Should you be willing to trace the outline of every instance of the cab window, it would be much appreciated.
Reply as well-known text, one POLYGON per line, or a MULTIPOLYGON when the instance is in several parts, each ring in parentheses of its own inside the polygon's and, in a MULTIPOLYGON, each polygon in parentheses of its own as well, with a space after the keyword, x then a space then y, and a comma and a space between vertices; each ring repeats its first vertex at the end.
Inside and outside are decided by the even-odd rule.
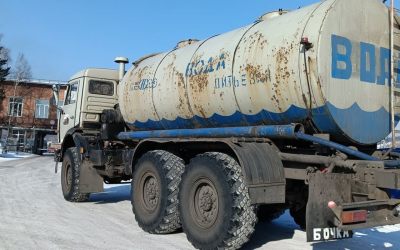
POLYGON ((89 80, 89 93, 91 94, 104 95, 109 96, 113 96, 114 94, 114 83, 110 81, 91 80, 89 80))
POLYGON ((75 82, 70 85, 70 86, 67 93, 64 105, 67 105, 76 103, 77 99, 78 87, 78 82, 75 82))

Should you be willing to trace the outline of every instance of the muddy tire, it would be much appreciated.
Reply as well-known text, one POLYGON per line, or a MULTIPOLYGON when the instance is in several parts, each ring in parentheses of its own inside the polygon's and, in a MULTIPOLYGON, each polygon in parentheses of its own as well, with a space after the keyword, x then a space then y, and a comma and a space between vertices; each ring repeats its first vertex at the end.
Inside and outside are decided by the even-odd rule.
POLYGON ((290 214, 293 218, 296 224, 303 230, 307 229, 306 228, 306 206, 304 206, 299 209, 291 208, 290 210, 290 214))
POLYGON ((191 160, 182 177, 182 181, 179 194, 182 227, 187 236, 188 240, 192 243, 194 247, 201 249, 237 249, 247 242, 252 234, 257 220, 254 209, 251 205, 247 186, 245 185, 241 168, 237 162, 231 157, 223 153, 209 152, 197 156, 191 160))
POLYGON ((261 222, 267 223, 279 218, 279 217, 285 213, 285 208, 281 206, 277 205, 263 204, 264 205, 259 205, 257 208, 257 213, 258 221, 261 222))
POLYGON ((80 154, 77 147, 71 147, 66 150, 63 160, 61 174, 61 183, 63 195, 65 200, 73 202, 81 202, 88 201, 90 194, 88 193, 81 193, 79 189, 79 179, 81 164, 80 154))
POLYGON ((141 228, 146 232, 160 234, 173 232, 182 227, 181 226, 179 217, 178 202, 179 185, 185 165, 183 160, 175 155, 166 151, 158 150, 145 153, 139 160, 135 167, 132 180, 132 190, 131 194, 132 208, 136 220, 141 228))

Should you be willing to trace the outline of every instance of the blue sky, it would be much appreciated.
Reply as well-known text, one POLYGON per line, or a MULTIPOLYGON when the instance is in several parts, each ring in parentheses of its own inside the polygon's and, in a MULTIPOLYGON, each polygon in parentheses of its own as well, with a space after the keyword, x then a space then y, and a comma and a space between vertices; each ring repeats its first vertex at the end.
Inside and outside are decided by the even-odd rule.
POLYGON ((24 53, 32 68, 33 77, 38 79, 65 80, 81 69, 89 67, 117 68, 112 60, 117 56, 126 56, 132 61, 146 54, 168 50, 174 47, 178 41, 188 38, 202 39, 240 27, 248 24, 264 13, 281 8, 290 10, 313 3, 319 0, 290 0, 285 1, 271 0, 240 1, 236 0, 205 0, 201 1, 179 0, 143 0, 139 1, 129 0, 85 0, 0 0, 0 31, 4 36, 1 43, 10 49, 14 60, 20 52, 24 53))

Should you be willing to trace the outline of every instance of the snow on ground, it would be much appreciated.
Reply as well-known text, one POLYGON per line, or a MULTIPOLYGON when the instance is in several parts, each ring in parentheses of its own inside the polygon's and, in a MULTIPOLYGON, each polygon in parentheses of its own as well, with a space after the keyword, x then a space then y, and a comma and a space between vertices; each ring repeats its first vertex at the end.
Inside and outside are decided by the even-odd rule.
MULTIPOLYGON (((0 161, 0 226, 0 249, 193 249, 183 232, 167 235, 153 235, 143 232, 135 222, 130 203, 130 185, 105 185, 105 192, 91 195, 90 201, 83 203, 70 203, 65 201, 62 196, 60 184, 60 173, 54 175, 54 163, 51 156, 31 157, 9 161, 0 161)), ((300 230, 287 212, 282 217, 270 223, 259 223, 250 242, 243 249, 296 250, 302 249, 323 250, 376 250, 380 249, 395 250, 400 249, 400 225, 361 230, 356 231, 353 239, 319 243, 307 243, 305 232, 300 230)))
POLYGON ((34 155, 29 153, 21 152, 9 152, 7 153, 1 153, 0 156, 0 163, 6 161, 16 160, 19 159, 24 158, 36 156, 34 155))

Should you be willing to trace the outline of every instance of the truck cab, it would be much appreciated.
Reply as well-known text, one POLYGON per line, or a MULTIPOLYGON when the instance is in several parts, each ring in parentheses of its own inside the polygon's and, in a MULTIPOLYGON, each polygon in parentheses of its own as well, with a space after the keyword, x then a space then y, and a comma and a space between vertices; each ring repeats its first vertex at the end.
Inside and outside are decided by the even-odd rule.
POLYGON ((72 76, 68 83, 68 84, 61 116, 59 120, 59 142, 62 143, 68 132, 77 129, 95 133, 99 131, 101 126, 100 119, 101 112, 106 109, 113 109, 118 102, 117 86, 119 77, 118 70, 90 68, 81 71, 72 76))
MULTIPOLYGON (((90 193, 103 191, 103 182, 110 183, 117 183, 131 178, 131 173, 125 173, 122 161, 120 157, 114 157, 115 151, 121 156, 121 146, 112 144, 110 137, 103 137, 113 133, 102 133, 102 131, 111 131, 115 133, 124 130, 124 122, 112 120, 118 112, 118 99, 117 86, 125 71, 124 65, 129 61, 123 57, 119 57, 114 60, 120 64, 120 70, 92 68, 85 69, 72 76, 68 83, 63 107, 59 108, 61 113, 58 123, 58 145, 52 145, 55 150, 55 172, 57 172, 57 163, 62 162, 61 180, 64 197, 71 201, 83 201, 88 199, 90 193)), ((54 95, 58 104, 59 94, 57 86, 53 86, 54 95)))

